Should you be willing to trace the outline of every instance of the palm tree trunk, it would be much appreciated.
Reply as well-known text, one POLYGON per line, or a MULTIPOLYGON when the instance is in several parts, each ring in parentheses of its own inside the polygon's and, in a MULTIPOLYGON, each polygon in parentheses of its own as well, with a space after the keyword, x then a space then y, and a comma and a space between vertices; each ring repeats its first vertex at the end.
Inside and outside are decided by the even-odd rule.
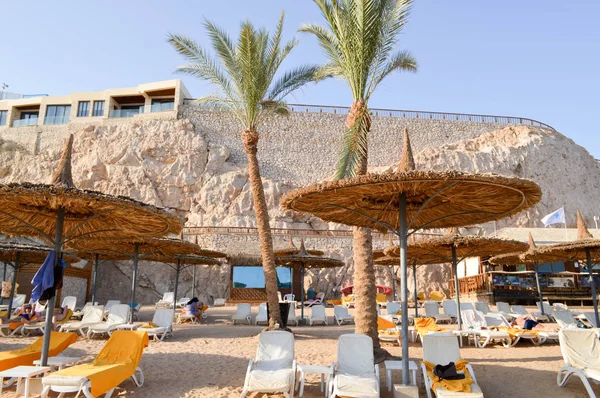
MULTIPOLYGON (((372 337, 376 362, 381 362, 386 358, 387 352, 382 350, 378 339, 376 289, 376 282, 373 255, 371 229, 362 227, 353 227, 353 234, 354 287, 356 303, 355 332, 372 337)), ((351 127, 354 123, 366 123, 366 131, 370 131, 371 119, 368 113, 369 112, 364 100, 354 101, 346 121, 347 127, 351 127)), ((367 167, 368 159, 366 155, 361 159, 356 175, 363 175, 367 173, 367 167)))
POLYGON ((258 132, 251 130, 247 130, 242 133, 242 137, 247 155, 249 180, 254 201, 254 207, 259 237, 262 263, 265 276, 265 285, 269 310, 269 324, 268 329, 273 330, 276 324, 281 325, 281 318, 279 306, 277 283, 276 266, 269 220, 268 210, 263 187, 257 156, 257 147, 259 139, 258 132))

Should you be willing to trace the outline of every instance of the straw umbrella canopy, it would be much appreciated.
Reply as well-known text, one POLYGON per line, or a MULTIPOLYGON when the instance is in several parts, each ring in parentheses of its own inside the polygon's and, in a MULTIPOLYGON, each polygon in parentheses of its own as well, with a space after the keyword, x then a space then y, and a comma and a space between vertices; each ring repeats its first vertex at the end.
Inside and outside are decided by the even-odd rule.
POLYGON ((528 234, 528 248, 527 252, 516 252, 499 255, 493 257, 488 260, 490 263, 498 265, 517 265, 521 264, 530 265, 534 267, 537 291, 540 302, 540 308, 542 315, 544 315, 543 296, 539 279, 539 265, 536 255, 527 255, 535 252, 537 247, 531 233, 528 234))
POLYGON ((227 256, 224 253, 203 249, 194 243, 179 239, 165 238, 148 238, 150 239, 108 240, 82 240, 73 242, 72 246, 78 250, 97 253, 116 253, 127 256, 133 260, 133 268, 131 298, 131 307, 132 309, 130 321, 133 322, 133 310, 135 307, 135 297, 137 282, 138 265, 139 260, 154 261, 152 258, 168 258, 177 263, 176 256, 187 255, 193 255, 212 258, 218 258, 227 256))
MULTIPOLYGON (((415 263, 422 264, 428 264, 451 263, 454 276, 455 299, 458 311, 460 312, 460 306, 459 289, 457 267, 458 263, 470 257, 481 257, 492 256, 526 250, 528 246, 524 243, 519 241, 493 237, 479 236, 470 235, 462 236, 459 234, 457 229, 453 229, 450 233, 444 236, 421 240, 409 243, 407 247, 407 258, 412 259, 415 263)), ((391 248, 386 249, 385 254, 391 257, 400 257, 400 247, 396 246, 391 248)), ((458 328, 461 329, 461 319, 458 315, 458 328)))
POLYGON ((600 318, 598 310, 598 305, 596 288, 596 284, 593 277, 593 263, 600 258, 600 239, 594 238, 587 228, 581 214, 578 209, 577 214, 577 225, 578 233, 575 241, 550 245, 538 248, 529 253, 525 253, 521 258, 526 259, 530 257, 546 260, 541 262, 556 261, 557 259, 566 260, 574 260, 579 261, 584 260, 588 270, 593 303, 596 321, 596 324, 600 324, 600 318))
MULTIPOLYGON (((300 268, 301 272, 301 319, 304 319, 304 284, 305 268, 333 268, 340 267, 344 265, 343 261, 311 254, 305 247, 304 240, 301 240, 301 245, 296 254, 283 256, 276 256, 276 263, 280 265, 284 265, 291 268, 300 268)), ((311 252, 323 253, 322 251, 314 250, 311 252)))
MULTIPOLYGON (((541 198, 541 188, 531 180, 492 174, 472 174, 453 170, 439 171, 415 171, 411 150, 405 133, 405 148, 397 173, 383 174, 368 174, 337 181, 323 182, 287 192, 281 199, 281 207, 285 210, 291 210, 314 215, 326 221, 393 232, 400 240, 401 295, 402 301, 402 345, 403 379, 409 379, 408 325, 406 283, 407 273, 406 250, 408 236, 421 229, 458 227, 493 221, 516 214, 536 204, 541 198)), ((377 329, 370 330, 373 339, 377 339, 377 329)))
MULTIPOLYGON (((36 264, 44 262, 48 254, 53 250, 49 247, 29 244, 9 242, 0 242, 0 260, 10 264, 13 268, 12 282, 7 314, 9 317, 12 312, 12 302, 15 294, 18 272, 25 264, 36 264)), ((64 261, 73 262, 79 261, 78 257, 69 253, 62 253, 64 261)))
MULTIPOLYGON (((178 218, 159 208, 122 196, 113 196, 98 192, 77 189, 73 182, 71 170, 71 161, 73 138, 72 133, 68 139, 55 172, 51 177, 49 184, 13 183, 0 185, 0 233, 23 236, 38 237, 52 245, 56 254, 54 268, 58 267, 61 252, 65 243, 83 238, 88 239, 118 238, 127 236, 148 237, 157 237, 180 232, 182 228, 181 222, 178 218)), ((47 365, 52 317, 55 305, 55 294, 51 294, 47 307, 47 313, 41 360, 43 366, 47 365)))
MULTIPOLYGON (((294 246, 293 239, 290 239, 290 243, 288 248, 283 249, 279 250, 275 250, 274 253, 276 257, 285 256, 298 255, 301 251, 301 249, 294 246)), ((305 249, 306 253, 316 256, 320 256, 324 255, 324 252, 320 250, 309 249, 305 249)))

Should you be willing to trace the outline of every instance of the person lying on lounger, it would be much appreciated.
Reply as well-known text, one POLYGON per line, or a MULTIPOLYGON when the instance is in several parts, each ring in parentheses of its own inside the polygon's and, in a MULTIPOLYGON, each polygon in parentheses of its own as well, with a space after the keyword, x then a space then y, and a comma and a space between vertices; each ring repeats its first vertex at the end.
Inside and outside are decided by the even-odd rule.
POLYGON ((532 330, 549 331, 554 332, 558 330, 557 328, 550 327, 537 322, 531 315, 527 314, 526 315, 522 315, 514 319, 510 326, 517 326, 523 329, 532 330))

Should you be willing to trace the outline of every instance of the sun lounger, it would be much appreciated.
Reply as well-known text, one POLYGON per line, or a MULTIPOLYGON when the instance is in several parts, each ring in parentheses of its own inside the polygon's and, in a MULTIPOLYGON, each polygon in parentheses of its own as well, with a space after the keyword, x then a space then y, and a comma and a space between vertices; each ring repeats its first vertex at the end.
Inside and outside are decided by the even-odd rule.
POLYGON ((506 349, 511 347, 511 340, 510 336, 506 331, 500 330, 490 330, 483 313, 475 310, 463 310, 461 313, 462 325, 464 330, 471 333, 476 347, 483 348, 487 346, 487 344, 493 341, 500 341, 506 349))
POLYGON ((505 317, 501 314, 490 314, 485 314, 485 319, 488 327, 496 327, 502 330, 506 330, 510 336, 512 341, 511 346, 515 346, 520 340, 528 340, 535 346, 545 343, 548 338, 555 339, 557 334, 553 332, 533 331, 511 327, 505 317))
POLYGON ((248 366, 241 398, 244 398, 249 392, 262 392, 266 393, 281 392, 288 398, 293 397, 294 391, 296 369, 296 365, 294 347, 294 334, 283 331, 268 331, 262 332, 259 336, 259 343, 255 358, 250 360, 248 366))
POLYGON ((314 305, 316 306, 312 306, 308 320, 309 320, 309 325, 312 326, 316 323, 323 323, 324 325, 328 325, 328 318, 326 314, 325 307, 324 305, 314 305))
POLYGON ((214 301, 213 305, 214 307, 221 306, 225 306, 226 302, 226 299, 222 298, 215 298, 214 301))
POLYGON ((558 303, 553 303, 552 305, 553 309, 560 310, 570 311, 576 317, 582 314, 580 311, 576 310, 569 309, 567 305, 566 304, 558 303))
MULTIPOLYGON (((10 351, 0 352, 0 372, 18 366, 32 366, 34 361, 40 359, 42 350, 43 341, 43 337, 40 337, 32 344, 26 347, 10 351)), ((77 341, 77 333, 67 333, 51 332, 50 343, 49 356, 55 356, 59 354, 69 346, 77 341)))
POLYGON ((86 302, 83 308, 75 310, 73 313, 72 318, 77 319, 81 319, 84 315, 86 309, 91 306, 96 306, 99 304, 95 303, 95 304, 91 302, 86 302))
POLYGON ((63 298, 62 302, 61 307, 67 307, 73 311, 74 312, 75 312, 77 303, 77 298, 74 296, 67 296, 63 298))
POLYGON ((130 314, 130 306, 127 304, 119 304, 117 305, 113 305, 108 315, 107 321, 88 325, 88 330, 86 334, 88 338, 90 338, 98 334, 107 334, 110 336, 112 333, 118 326, 126 324, 128 322, 130 314))
MULTIPOLYGON (((11 308, 14 310, 17 310, 21 308, 25 303, 26 295, 24 294, 17 294, 13 299, 11 308)), ((0 305, 0 310, 8 310, 8 304, 2 304, 4 305, 0 305)))
POLYGON ((255 325, 264 324, 268 324, 269 322, 267 311, 267 304, 265 303, 261 303, 258 309, 258 313, 255 318, 255 322, 254 320, 255 325))
POLYGON ((482 302, 476 301, 478 302, 474 302, 475 311, 476 310, 482 312, 484 315, 490 313, 496 313, 498 312, 491 311, 487 302, 482 302))
POLYGON ((553 316, 557 323, 561 329, 569 329, 576 328, 577 320, 569 310, 553 310, 553 316))
POLYGON ((420 339, 422 343, 424 335, 441 333, 447 334, 451 332, 445 330, 437 325, 434 318, 415 318, 415 328, 417 335, 417 339, 420 339))
POLYGON ((448 397, 483 398, 483 393, 477 382, 473 368, 462 359, 456 337, 442 334, 431 334, 425 336, 423 340, 423 360, 422 367, 423 377, 428 398, 432 397, 431 391, 434 391, 436 397, 441 398, 448 397), (455 362, 458 371, 461 368, 466 369, 470 375, 470 379, 459 380, 457 384, 461 384, 465 382, 471 381, 467 388, 471 391, 452 391, 451 385, 445 385, 444 380, 439 383, 434 383, 434 378, 428 369, 432 365, 445 365, 451 362, 455 362))
POLYGON ((325 297, 325 293, 321 292, 317 294, 315 299, 313 300, 309 300, 305 302, 305 306, 307 307, 311 307, 315 305, 322 305, 325 297))
POLYGON ((177 303, 176 306, 178 308, 185 308, 187 304, 191 299, 186 297, 184 298, 180 298, 177 303))
POLYGON ((232 321, 235 325, 236 321, 241 322, 247 322, 250 326, 252 322, 251 309, 251 305, 248 303, 241 303, 237 305, 236 312, 232 317, 232 321))
MULTIPOLYGON (((544 302, 540 304, 540 302, 536 300, 536 304, 539 310, 540 315, 543 307, 544 316, 545 315, 548 317, 550 321, 554 321, 554 319, 552 315, 552 307, 548 301, 544 301, 544 302)), ((534 315, 539 313, 535 312, 534 315)))
POLYGON ((456 322, 458 318, 458 310, 456 304, 456 302, 452 300, 444 300, 442 303, 444 314, 450 316, 453 322, 456 322))
POLYGON ((379 365, 375 365, 373 353, 373 344, 372 340, 369 336, 357 334, 343 334, 338 338, 337 355, 337 362, 332 364, 333 381, 330 384, 330 392, 329 397, 341 397, 345 396, 367 398, 377 398, 380 396, 379 373, 379 365))
POLYGON ((440 314, 439 309, 439 304, 435 301, 426 301, 424 304, 425 316, 429 318, 434 318, 438 322, 445 322, 452 323, 452 317, 446 314, 440 314))
POLYGON ((341 326, 344 322, 354 322, 354 316, 350 315, 349 312, 348 307, 339 305, 334 307, 334 319, 337 324, 341 326))
POLYGON ((79 332, 81 336, 85 336, 86 333, 89 326, 90 325, 102 322, 103 318, 104 310, 104 306, 88 306, 83 308, 83 317, 81 321, 73 322, 69 322, 62 324, 57 329, 62 332, 79 332))
POLYGON ((529 315, 533 317, 537 322, 548 322, 550 321, 549 317, 540 313, 530 313, 521 305, 513 305, 512 308, 513 313, 516 317, 524 315, 529 315))
POLYGON ((290 303, 288 315, 288 319, 287 321, 289 326, 292 323, 294 323, 297 327, 298 323, 298 319, 296 313, 296 303, 295 301, 291 301, 290 303))
POLYGON ((349 308, 354 307, 355 305, 355 295, 351 294, 353 295, 344 296, 341 298, 342 304, 349 308))
POLYGON ((104 307, 104 311, 105 317, 109 315, 108 314, 113 306, 121 304, 120 300, 108 300, 105 306, 104 307))
POLYGON ((462 302, 461 301, 460 306, 461 311, 468 310, 475 310, 473 303, 469 302, 462 302))
POLYGON ((174 292, 165 292, 162 299, 158 301, 155 305, 156 308, 164 307, 169 308, 173 307, 175 301, 174 292))
POLYGON ((597 328, 600 326, 596 324, 595 313, 594 311, 591 312, 584 312, 583 315, 584 315, 586 320, 589 322, 592 327, 597 328))
POLYGON ((503 315, 508 321, 511 321, 519 315, 517 315, 513 314, 509 304, 506 302, 496 302, 496 306, 499 313, 503 315))
POLYGON ((141 387, 144 381, 143 371, 138 367, 144 348, 148 346, 148 336, 145 332, 119 330, 114 332, 92 363, 78 365, 61 370, 51 374, 42 379, 43 388, 42 397, 47 397, 50 391, 61 393, 81 393, 88 398, 97 397, 105 393, 105 397, 109 397, 117 386, 127 379, 131 377, 136 386, 141 387))
POLYGON ((381 293, 377 293, 376 296, 376 301, 379 306, 384 308, 387 306, 388 300, 387 302, 387 297, 385 294, 381 293))
POLYGON ((147 333, 149 338, 152 337, 157 341, 162 341, 168 336, 172 336, 172 328, 175 310, 168 308, 157 308, 153 316, 152 322, 149 324, 145 324, 139 327, 137 331, 142 331, 147 333), (152 327, 152 324, 157 325, 152 327))
POLYGON ((401 303, 396 301, 391 301, 393 302, 388 302, 386 309, 387 315, 391 317, 392 321, 396 324, 400 323, 401 321, 401 303))
POLYGON ((560 369, 557 376, 557 383, 560 387, 564 387, 570 376, 574 374, 580 378, 590 397, 595 398, 596 396, 588 380, 592 379, 596 385, 600 382, 600 344, 596 330, 581 329, 563 330, 559 330, 559 339, 562 355, 566 365, 560 369))
POLYGON ((397 343, 399 345, 401 344, 400 339, 400 330, 396 326, 389 314, 387 319, 381 316, 378 316, 377 324, 378 328, 378 337, 380 341, 385 342, 397 343))
MULTIPOLYGON (((33 323, 28 324, 24 324, 21 329, 21 336, 28 336, 33 334, 37 332, 38 333, 43 334, 45 329, 45 320, 40 320, 33 323)), ((60 320, 55 322, 57 326, 67 323, 70 319, 73 313, 71 309, 67 307, 67 313, 64 318, 60 320)))

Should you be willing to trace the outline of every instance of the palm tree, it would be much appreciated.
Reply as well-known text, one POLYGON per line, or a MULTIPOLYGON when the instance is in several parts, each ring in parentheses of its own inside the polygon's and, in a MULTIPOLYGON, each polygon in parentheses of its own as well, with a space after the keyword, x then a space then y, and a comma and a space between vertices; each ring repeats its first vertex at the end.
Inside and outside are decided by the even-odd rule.
MULTIPOLYGON (((394 51, 399 35, 407 21, 412 0, 313 0, 320 10, 325 20, 325 26, 313 24, 304 25, 300 31, 315 35, 328 60, 317 74, 317 78, 332 76, 340 78, 348 84, 353 97, 353 102, 347 117, 342 149, 333 178, 340 179, 367 173, 367 148, 368 134, 371 128, 371 118, 368 107, 368 101, 380 83, 388 76, 396 71, 417 71, 417 61, 406 51, 394 51)), ((354 280, 357 310, 356 321, 356 332, 369 335, 373 338, 375 354, 382 355, 377 335, 376 286, 372 255, 372 239, 370 229, 354 227, 353 231, 354 245, 353 243, 355 273, 354 280)))
POLYGON ((185 36, 170 34, 167 40, 189 63, 178 68, 178 72, 190 75, 209 82, 217 89, 217 93, 198 100, 202 103, 214 106, 233 115, 239 122, 242 131, 241 135, 248 160, 248 171, 258 229, 267 296, 270 310, 269 329, 273 329, 281 320, 278 302, 276 267, 267 208, 257 155, 260 126, 273 115, 287 115, 288 111, 284 99, 287 95, 314 79, 317 66, 301 66, 278 75, 278 69, 286 57, 298 43, 294 38, 286 43, 281 43, 284 15, 283 11, 273 35, 267 29, 257 29, 248 21, 242 22, 238 40, 235 44, 226 32, 205 19, 204 25, 216 57, 212 56, 191 39, 185 36))

